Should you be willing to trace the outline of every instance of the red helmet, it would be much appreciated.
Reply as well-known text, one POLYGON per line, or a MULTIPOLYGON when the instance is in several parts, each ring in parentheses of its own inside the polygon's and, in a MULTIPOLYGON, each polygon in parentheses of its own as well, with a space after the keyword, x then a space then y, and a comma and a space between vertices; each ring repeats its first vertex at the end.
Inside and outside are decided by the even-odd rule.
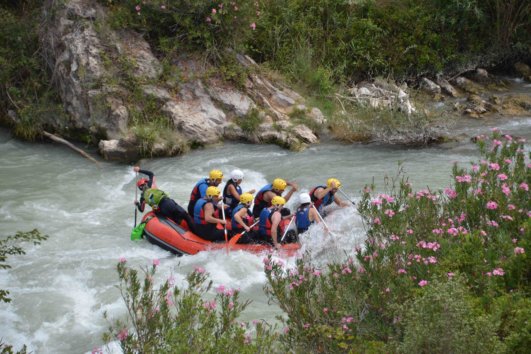
POLYGON ((144 178, 142 178, 138 180, 136 184, 138 188, 140 188, 144 185, 148 183, 148 179, 144 178))

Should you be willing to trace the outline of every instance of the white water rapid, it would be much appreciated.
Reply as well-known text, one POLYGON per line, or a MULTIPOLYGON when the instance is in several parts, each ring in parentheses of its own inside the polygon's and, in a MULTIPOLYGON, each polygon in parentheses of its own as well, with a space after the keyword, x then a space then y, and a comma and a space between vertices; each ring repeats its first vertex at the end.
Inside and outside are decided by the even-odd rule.
MULTIPOLYGON (((145 241, 132 242, 129 238, 132 225, 135 175, 130 166, 105 162, 100 170, 89 161, 62 146, 47 144, 29 144, 12 139, 6 130, 0 130, 0 235, 5 236, 35 228, 51 237, 40 246, 24 245, 27 255, 10 257, 8 261, 12 268, 0 271, 0 289, 10 290, 11 303, 0 303, 0 338, 18 349, 24 343, 35 353, 84 353, 102 345, 101 335, 108 327, 101 314, 106 310, 112 318, 125 317, 125 307, 116 288, 118 278, 114 267, 120 257, 125 257, 130 265, 150 267, 153 259, 160 259, 160 280, 173 274, 177 284, 182 283, 185 275, 199 265, 210 273, 215 286, 221 284, 242 290, 242 299, 251 299, 252 303, 244 313, 244 320, 260 319, 273 320, 280 310, 269 305, 262 289, 265 283, 262 260, 263 256, 240 252, 211 252, 179 258, 145 241)), ((452 163, 456 161, 464 165, 477 158, 477 150, 470 142, 463 142, 419 149, 404 149, 374 145, 342 145, 326 143, 314 146, 301 153, 293 153, 274 146, 232 144, 196 151, 181 157, 146 160, 141 162, 141 167, 155 172, 158 185, 184 206, 194 184, 213 168, 220 168, 227 176, 233 168, 243 169, 245 176, 242 189, 259 188, 277 176, 298 182, 302 190, 324 183, 328 177, 334 176, 341 180, 345 192, 354 200, 358 198, 360 190, 374 178, 378 187, 382 188, 384 175, 394 176, 400 161, 416 190, 429 186, 435 190, 449 185, 452 163)), ((319 264, 344 256, 364 240, 364 228, 354 208, 345 208, 331 213, 326 220, 337 236, 334 242, 324 237, 318 226, 302 239, 303 248, 311 253, 319 264)), ((531 135, 531 118, 489 120, 459 128, 459 132, 472 136, 478 133, 489 133, 489 126, 498 126, 502 131, 529 139, 531 135)), ((294 207, 296 196, 288 206, 294 207)))

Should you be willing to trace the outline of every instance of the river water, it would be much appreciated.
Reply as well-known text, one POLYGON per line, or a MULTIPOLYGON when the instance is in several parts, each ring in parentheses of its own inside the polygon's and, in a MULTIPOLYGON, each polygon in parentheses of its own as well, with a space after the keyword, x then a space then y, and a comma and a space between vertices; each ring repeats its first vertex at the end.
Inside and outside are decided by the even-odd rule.
MULTIPOLYGON (((118 278, 114 267, 120 257, 125 257, 131 266, 151 266, 153 259, 160 259, 159 280, 173 275, 177 284, 182 284, 186 274, 199 265, 210 273, 215 286, 220 284, 242 290, 242 299, 251 299, 252 303, 244 313, 244 320, 260 319, 273 320, 280 310, 268 304, 262 289, 265 283, 262 260, 264 256, 238 252, 209 252, 192 256, 176 257, 143 240, 132 243, 129 238, 134 216, 135 176, 130 166, 104 162, 101 169, 65 147, 49 144, 29 144, 12 139, 7 131, 0 129, 0 235, 4 236, 35 228, 51 237, 40 246, 26 245, 27 255, 9 257, 10 270, 0 270, 0 289, 8 289, 13 302, 6 304, 0 303, 0 338, 18 348, 25 343, 36 353, 84 353, 102 345, 101 336, 108 326, 102 312, 107 311, 111 318, 124 318, 125 308, 116 287, 118 278)), ((243 169, 245 175, 242 189, 259 188, 277 176, 298 182, 302 190, 324 183, 332 175, 342 181, 344 191, 355 201, 360 190, 373 179, 382 188, 384 175, 395 176, 400 162, 416 190, 427 187, 442 188, 450 184, 450 172, 453 161, 465 165, 477 158, 477 150, 468 140, 461 142, 419 149, 405 149, 375 145, 343 145, 328 143, 314 146, 301 153, 294 153, 269 145, 226 144, 215 148, 194 151, 186 156, 141 161, 141 167, 155 172, 158 185, 184 206, 195 182, 206 175, 211 168, 220 168, 227 176, 233 168, 243 169)), ((324 236, 317 225, 302 240, 303 247, 320 265, 346 255, 364 240, 363 224, 353 207, 332 211, 326 220, 335 235, 332 241, 324 236)), ((489 132, 489 128, 497 126, 504 132, 531 139, 531 118, 467 121, 457 127, 458 133, 470 136, 489 132)), ((287 205, 293 207, 297 197, 287 205)))

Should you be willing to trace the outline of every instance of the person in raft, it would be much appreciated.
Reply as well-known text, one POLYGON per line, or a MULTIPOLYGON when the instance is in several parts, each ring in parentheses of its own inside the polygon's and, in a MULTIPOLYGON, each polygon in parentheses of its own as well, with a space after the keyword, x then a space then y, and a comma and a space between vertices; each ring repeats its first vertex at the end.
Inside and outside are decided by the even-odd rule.
POLYGON ((312 207, 310 194, 306 193, 301 193, 299 196, 300 205, 297 209, 295 215, 295 221, 297 229, 298 234, 301 234, 307 231, 311 224, 321 222, 316 208, 312 207))
POLYGON ((280 240, 281 234, 281 229, 280 224, 283 216, 282 213, 283 207, 286 202, 285 198, 278 195, 272 198, 270 207, 263 208, 260 214, 259 228, 259 232, 258 241, 264 241, 271 244, 276 248, 281 248, 280 240))
POLYGON ((256 196, 254 201, 253 214, 255 218, 259 217, 263 209, 271 206, 272 199, 276 196, 281 196, 288 184, 291 188, 290 190, 284 198, 286 203, 289 200, 298 187, 296 183, 291 183, 284 180, 280 178, 275 178, 271 184, 268 184, 260 189, 256 196))
POLYGON ((204 178, 198 181, 194 187, 191 193, 189 202, 187 210, 190 215, 194 215, 195 211, 195 206, 196 202, 205 196, 206 191, 209 186, 218 186, 222 182, 223 176, 223 171, 216 169, 212 169, 209 174, 209 178, 204 178))
POLYGON ((249 243, 253 241, 254 235, 253 230, 249 227, 254 223, 254 219, 250 210, 250 207, 254 198, 251 193, 241 193, 239 204, 232 210, 231 219, 231 230, 233 235, 235 235, 244 232, 246 233, 238 240, 238 243, 249 243))
POLYGON ((148 179, 142 178, 137 181, 137 186, 141 192, 140 201, 134 201, 140 213, 144 211, 146 202, 150 206, 157 215, 161 215, 174 221, 175 223, 180 224, 182 220, 185 220, 190 230, 194 231, 194 224, 189 214, 176 202, 172 199, 163 191, 153 186, 154 176, 152 171, 143 170, 138 166, 133 166, 134 171, 148 176, 148 179))
MULTIPOLYGON (((227 204, 226 214, 231 215, 233 210, 237 207, 240 201, 240 197, 242 193, 242 189, 240 185, 244 177, 243 171, 236 169, 231 172, 230 178, 227 182, 223 190, 223 201, 226 206, 227 204)), ((254 194, 255 190, 254 189, 247 192, 247 193, 254 194)))
POLYGON ((318 211, 322 215, 324 211, 324 207, 330 205, 334 202, 341 207, 346 207, 350 204, 340 199, 336 194, 338 190, 341 186, 341 182, 335 178, 329 178, 326 185, 320 185, 315 187, 309 192, 311 199, 318 211))
POLYGON ((221 192, 217 186, 209 186, 206 190, 204 197, 195 202, 194 211, 195 233, 203 239, 216 242, 217 241, 225 241, 224 229, 217 229, 217 224, 225 225, 225 220, 220 219, 220 210, 217 205, 220 200, 221 192))

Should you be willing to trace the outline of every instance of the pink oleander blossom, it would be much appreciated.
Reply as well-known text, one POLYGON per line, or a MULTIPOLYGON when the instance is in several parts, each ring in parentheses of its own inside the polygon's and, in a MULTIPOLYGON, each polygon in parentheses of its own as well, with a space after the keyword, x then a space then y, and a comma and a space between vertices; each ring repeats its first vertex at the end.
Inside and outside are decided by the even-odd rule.
POLYGON ((529 187, 528 187, 527 183, 523 182, 519 185, 519 188, 525 191, 529 191, 529 187))
POLYGON ((401 268, 399 268, 397 273, 400 274, 406 274, 407 272, 405 269, 401 268))
POLYGON ((487 225, 495 228, 499 227, 499 225, 496 221, 492 220, 486 222, 487 225))
POLYGON ((487 201, 486 207, 487 209, 492 210, 496 210, 498 208, 498 204, 497 203, 493 201, 489 201, 488 203, 487 201))
POLYGON ((444 193, 449 197, 447 198, 453 199, 457 197, 457 192, 453 189, 449 188, 445 188, 444 191, 444 193))
POLYGON ((392 218, 395 214, 396 213, 392 210, 390 209, 386 209, 388 210, 385 210, 384 214, 388 216, 390 218, 392 218))
POLYGON ((510 189, 507 185, 507 184, 504 183, 501 188, 503 193, 507 196, 509 196, 511 194, 511 190, 510 189))
POLYGON ((128 331, 127 328, 123 328, 117 335, 117 337, 119 341, 123 341, 127 339, 128 335, 128 331))
POLYGON ((202 267, 198 266, 194 268, 194 271, 197 273, 201 274, 205 273, 205 269, 202 267))
POLYGON ((499 164, 497 163, 489 163, 489 165, 488 165, 490 170, 498 171, 500 168, 499 164))
POLYGON ((377 225, 381 225, 381 221, 380 218, 376 217, 375 219, 374 217, 373 223, 377 225))
POLYGON ((125 257, 120 257, 119 259, 119 263, 126 263, 127 261, 125 257))
POLYGON ((158 259, 153 259, 152 263, 154 267, 156 267, 160 265, 160 260, 158 259))
POLYGON ((507 210, 515 210, 516 208, 516 206, 512 204, 508 204, 507 208, 509 209, 507 210))
POLYGON ((525 249, 521 247, 518 247, 514 248, 514 254, 516 255, 521 254, 525 254, 525 249))
POLYGON ((139 12, 141 11, 141 6, 140 5, 136 5, 135 8, 136 11, 139 12))
POLYGON ((406 233, 409 235, 411 235, 415 232, 411 229, 407 229, 406 233))
POLYGON ((449 279, 450 279, 455 276, 455 273, 451 272, 448 272, 447 275, 449 279))
POLYGON ((503 276, 505 274, 503 269, 501 268, 496 268, 492 271, 492 275, 495 276, 503 276))
POLYGON ((211 12, 213 13, 211 14, 216 14, 217 12, 218 11, 214 8, 212 8, 211 12))
POLYGON ((426 280, 422 280, 420 281, 419 281, 418 285, 421 287, 423 287, 427 285, 428 283, 428 281, 426 280))
POLYGON ((447 230, 447 233, 453 236, 457 236, 459 232, 457 228, 453 227, 447 230))
POLYGON ((257 29, 256 28, 256 23, 254 22, 250 24, 250 28, 253 30, 257 29))
POLYGON ((472 177, 469 175, 464 175, 462 176, 456 176, 455 178, 457 182, 462 183, 470 183, 472 181, 472 177))
POLYGON ((496 146, 501 146, 502 144, 502 142, 496 139, 493 140, 493 144, 494 148, 496 146))
POLYGON ((472 165, 472 171, 474 172, 478 172, 479 170, 479 166, 477 165, 472 165))
POLYGON ((507 175, 503 173, 499 174, 498 174, 497 178, 501 181, 504 181, 508 179, 507 175))

